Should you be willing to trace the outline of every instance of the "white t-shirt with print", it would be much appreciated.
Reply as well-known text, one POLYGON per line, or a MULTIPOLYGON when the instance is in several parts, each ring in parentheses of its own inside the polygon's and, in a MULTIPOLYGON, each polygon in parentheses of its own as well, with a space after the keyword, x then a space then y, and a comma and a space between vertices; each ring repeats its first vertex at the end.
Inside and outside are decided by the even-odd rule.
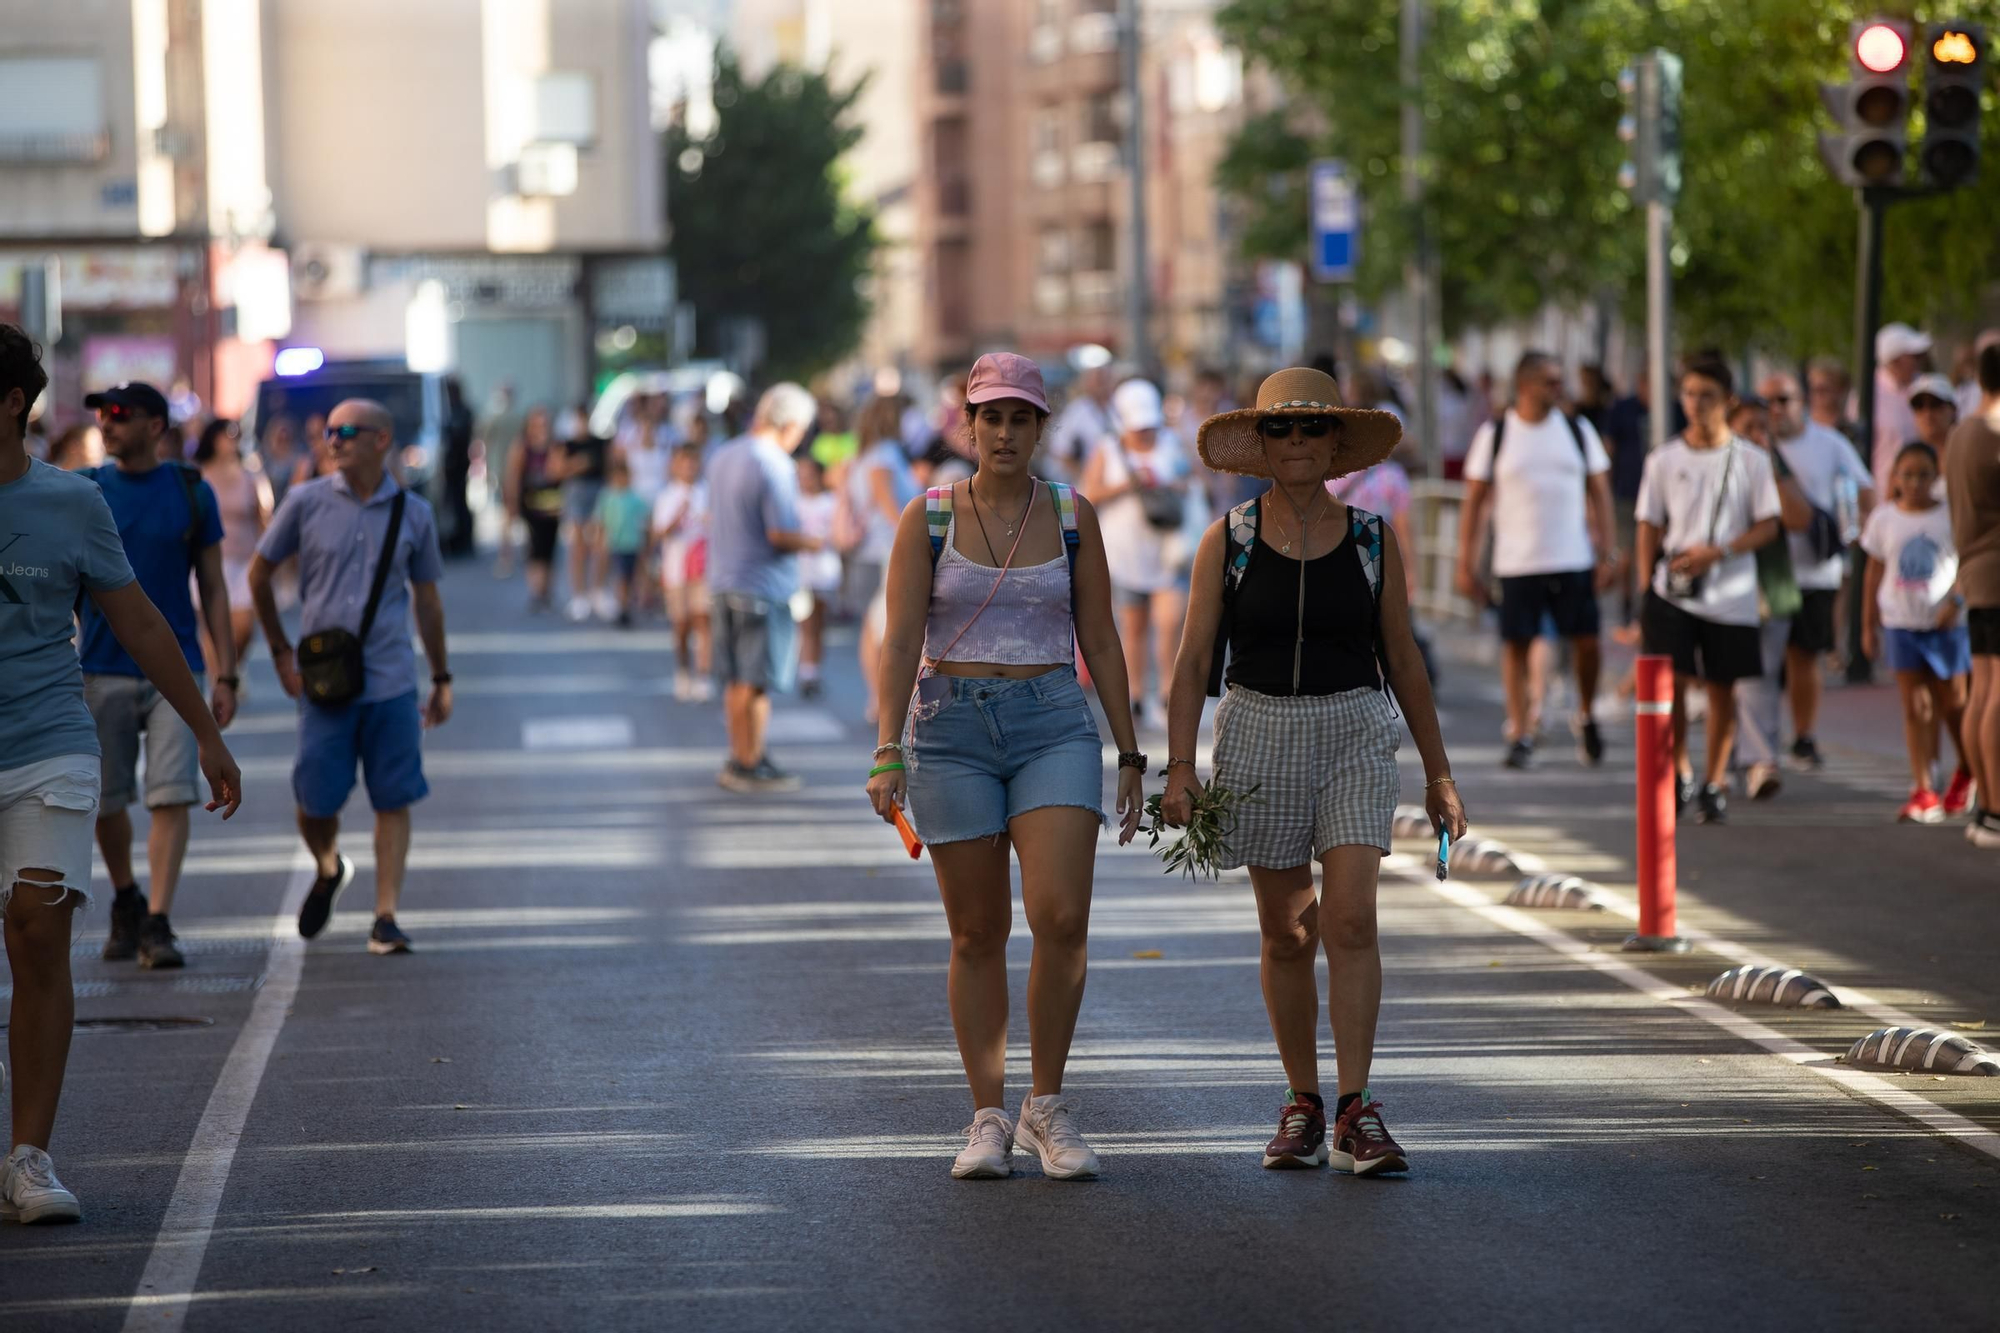
POLYGON ((668 481, 654 503, 652 521, 656 529, 663 528, 685 515, 685 522, 661 542, 660 568, 663 584, 677 587, 687 581, 687 560, 692 547, 706 536, 707 500, 705 483, 668 481))
MULTIPOLYGON (((1824 425, 1809 421, 1800 435, 1791 440, 1778 442, 1778 449, 1806 499, 1818 509, 1837 516, 1837 491, 1842 477, 1852 482, 1858 491, 1872 489, 1874 482, 1869 470, 1846 437, 1824 425)), ((1841 554, 1816 564, 1806 533, 1787 533, 1798 586, 1807 590, 1838 590, 1842 585, 1847 560, 1841 554)))
POLYGON ((1779 517, 1780 506, 1771 457, 1755 445, 1734 436, 1723 446, 1696 450, 1678 436, 1646 457, 1635 517, 1662 530, 1663 557, 1653 574, 1653 591, 1681 609, 1713 623, 1754 626, 1760 622, 1755 553, 1727 556, 1706 573, 1700 598, 1684 599, 1668 595, 1670 557, 1709 542, 1726 549, 1759 522, 1779 517))
POLYGON ((1884 627, 1893 629, 1926 630, 1936 629, 1938 612, 1956 584, 1959 562, 1952 536, 1948 507, 1940 504, 1914 514, 1889 504, 1874 509, 1860 539, 1863 550, 1885 567, 1876 598, 1884 627))
POLYGON ((1560 413, 1551 411, 1538 423, 1523 422, 1511 407, 1505 414, 1505 426, 1496 469, 1493 446, 1495 427, 1490 422, 1477 429, 1465 460, 1464 477, 1492 484, 1493 572, 1497 577, 1516 577, 1591 570, 1596 562, 1588 528, 1586 477, 1608 473, 1611 462, 1596 432, 1587 419, 1575 419, 1583 450, 1560 413))

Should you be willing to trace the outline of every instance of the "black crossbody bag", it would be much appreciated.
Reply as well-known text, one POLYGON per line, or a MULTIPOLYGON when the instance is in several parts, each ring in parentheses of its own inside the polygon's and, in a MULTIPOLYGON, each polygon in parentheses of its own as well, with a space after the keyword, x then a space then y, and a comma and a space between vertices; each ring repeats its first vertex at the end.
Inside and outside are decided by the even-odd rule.
POLYGON ((306 634, 297 648, 297 664, 307 701, 323 707, 339 707, 360 696, 365 686, 365 666, 363 646, 375 620, 391 566, 405 506, 406 492, 399 489, 392 502, 385 539, 357 633, 336 627, 306 634))

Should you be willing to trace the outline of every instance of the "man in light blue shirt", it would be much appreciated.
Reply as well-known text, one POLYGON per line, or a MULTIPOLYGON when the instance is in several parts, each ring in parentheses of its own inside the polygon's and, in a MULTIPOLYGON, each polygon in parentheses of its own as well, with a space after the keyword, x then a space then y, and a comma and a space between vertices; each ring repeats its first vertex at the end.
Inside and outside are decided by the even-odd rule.
POLYGON ((723 691, 731 754, 718 783, 733 792, 796 790, 799 779, 776 768, 764 750, 772 692, 789 690, 796 663, 796 628, 789 601, 798 588, 796 553, 820 549, 820 541, 802 533, 798 513, 798 487, 793 454, 817 420, 813 395, 795 383, 779 383, 761 397, 749 433, 722 447, 710 462, 707 476, 709 509, 708 577, 715 604, 714 657, 723 691))
POLYGON ((362 637, 363 685, 356 698, 332 705, 302 699, 293 784, 301 832, 319 871, 299 914, 300 935, 310 940, 324 928, 338 894, 354 877, 354 866, 338 850, 339 814, 355 784, 358 763, 376 814, 376 919, 367 944, 373 954, 407 953, 411 943, 395 922, 411 836, 410 807, 429 793, 421 766, 421 730, 447 721, 452 703, 441 598, 436 585, 442 563, 433 511, 421 497, 404 491, 385 466, 395 442, 393 418, 379 403, 356 398, 341 403, 328 418, 325 441, 338 472, 292 487, 260 542, 248 579, 285 693, 300 700, 304 684, 272 590, 272 569, 294 554, 298 555, 302 627, 308 636, 338 629, 362 637), (409 626, 413 609, 433 678, 428 703, 419 711, 417 673, 409 626), (378 566, 387 560, 387 573, 372 622, 366 613, 378 566))

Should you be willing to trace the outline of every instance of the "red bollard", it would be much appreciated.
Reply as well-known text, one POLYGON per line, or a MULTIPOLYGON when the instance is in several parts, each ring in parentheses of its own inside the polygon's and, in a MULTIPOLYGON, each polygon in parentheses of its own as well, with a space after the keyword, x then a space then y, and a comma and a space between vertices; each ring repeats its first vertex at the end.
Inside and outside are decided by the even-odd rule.
POLYGON ((1639 894, 1639 928, 1623 947, 1626 951, 1686 952, 1690 945, 1676 934, 1676 779, 1672 725, 1674 678, 1672 658, 1648 655, 1637 659, 1635 681, 1637 796, 1637 878, 1639 894))

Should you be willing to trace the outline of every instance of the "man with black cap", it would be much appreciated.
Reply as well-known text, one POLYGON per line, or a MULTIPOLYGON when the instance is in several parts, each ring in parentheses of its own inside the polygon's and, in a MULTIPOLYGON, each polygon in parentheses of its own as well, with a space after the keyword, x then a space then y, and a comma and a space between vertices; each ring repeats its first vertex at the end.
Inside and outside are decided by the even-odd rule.
MULTIPOLYGON (((178 968, 185 965, 168 920, 189 838, 190 808, 201 796, 196 737, 118 641, 93 602, 84 600, 80 649, 87 698, 103 755, 97 840, 114 893, 104 959, 136 959, 143 968, 178 968), (138 761, 141 736, 145 738, 145 800, 150 811, 148 896, 141 898, 132 863, 133 828, 127 808, 139 795, 138 761)), ((221 551, 222 528, 216 496, 197 470, 183 463, 158 461, 159 440, 170 430, 168 401, 154 386, 133 381, 86 397, 85 405, 96 410, 111 462, 89 472, 104 493, 138 582, 173 630, 191 672, 199 683, 205 668, 195 608, 188 589, 193 574, 216 659, 211 706, 219 727, 227 727, 236 709, 237 677, 221 551)))

